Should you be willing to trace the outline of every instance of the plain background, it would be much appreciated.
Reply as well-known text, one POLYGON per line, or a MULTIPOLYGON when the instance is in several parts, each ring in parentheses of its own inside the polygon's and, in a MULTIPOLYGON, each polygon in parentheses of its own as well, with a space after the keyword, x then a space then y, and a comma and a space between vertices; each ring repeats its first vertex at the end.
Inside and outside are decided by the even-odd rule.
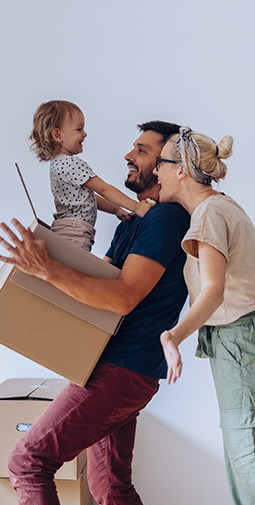
MULTIPOLYGON (((129 151, 138 135, 137 124, 148 120, 159 119, 190 126, 219 141, 224 134, 231 134, 235 140, 233 157, 228 160, 229 171, 226 181, 219 188, 237 199, 255 221, 254 190, 254 44, 255 40, 254 27, 255 4, 253 0, 189 0, 175 2, 168 0, 19 0, 0 0, 1 124, 0 140, 1 148, 0 220, 9 223, 12 217, 17 217, 28 226, 33 217, 14 167, 15 160, 19 163, 39 217, 49 223, 52 219, 53 206, 48 177, 48 165, 39 163, 29 149, 27 138, 31 129, 33 112, 41 102, 53 99, 66 99, 77 103, 85 111, 87 136, 83 157, 101 177, 125 191, 123 184, 127 171, 124 155, 129 151)), ((181 505, 229 504, 217 407, 208 361, 194 358, 196 334, 182 345, 184 367, 182 379, 170 388, 162 381, 160 392, 140 417, 134 461, 134 481, 146 505, 177 503, 181 505)), ((12 377, 51 377, 55 374, 0 346, 0 381, 12 377)), ((101 257, 107 248, 117 222, 116 217, 100 214, 97 223, 96 245, 92 251, 101 257)))

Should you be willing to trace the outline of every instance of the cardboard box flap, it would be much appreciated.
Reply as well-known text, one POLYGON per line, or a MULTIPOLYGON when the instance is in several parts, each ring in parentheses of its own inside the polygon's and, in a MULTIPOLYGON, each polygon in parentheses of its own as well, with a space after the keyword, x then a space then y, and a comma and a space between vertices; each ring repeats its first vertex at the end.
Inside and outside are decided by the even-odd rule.
POLYGON ((69 382, 65 379, 53 378, 54 379, 36 378, 29 378, 19 379, 13 378, 15 379, 8 379, 0 384, 0 400, 30 400, 53 400, 60 392, 65 386, 69 382))
POLYGON ((0 400, 13 399, 26 399, 41 385, 45 382, 45 378, 29 378, 27 379, 8 379, 0 384, 0 400))
MULTIPOLYGON (((16 284, 38 296, 60 307, 83 320, 88 321, 97 327, 105 330, 112 334, 116 333, 120 323, 120 316, 109 311, 96 309, 73 299, 53 286, 42 280, 26 274, 16 269, 15 269, 10 281, 16 284)), ((118 278, 120 274, 120 270, 109 263, 108 263, 68 241, 36 222, 30 226, 38 236, 46 241, 48 250, 53 259, 84 273, 97 277, 112 278, 118 278), (54 235, 54 245, 52 248, 52 239, 54 235)))
POLYGON ((0 291, 3 286, 6 280, 11 274, 13 267, 12 265, 7 264, 3 264, 0 269, 0 291))
POLYGON ((38 386, 38 388, 31 393, 29 397, 30 399, 47 400, 53 400, 61 391, 68 383, 68 380, 64 379, 54 378, 50 379, 48 379, 38 386))

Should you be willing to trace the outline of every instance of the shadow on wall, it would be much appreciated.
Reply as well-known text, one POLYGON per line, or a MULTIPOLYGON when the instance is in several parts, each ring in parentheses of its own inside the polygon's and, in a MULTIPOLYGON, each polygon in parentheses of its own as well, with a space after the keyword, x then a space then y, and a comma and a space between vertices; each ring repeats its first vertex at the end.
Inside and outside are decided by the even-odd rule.
POLYGON ((134 458, 133 477, 135 486, 143 501, 147 505, 168 505, 172 504, 185 505, 215 505, 215 503, 231 505, 227 484, 224 463, 173 431, 146 412, 142 412, 139 418, 134 458))

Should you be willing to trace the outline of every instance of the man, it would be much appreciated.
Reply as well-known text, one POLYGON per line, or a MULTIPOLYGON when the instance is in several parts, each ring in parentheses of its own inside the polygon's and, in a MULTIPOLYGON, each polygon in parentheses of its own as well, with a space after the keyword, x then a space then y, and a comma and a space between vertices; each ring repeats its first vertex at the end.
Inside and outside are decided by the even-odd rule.
MULTIPOLYGON (((55 471, 67 460, 74 458, 81 451, 88 446, 88 479, 91 492, 100 505, 141 505, 142 501, 132 485, 131 470, 137 416, 158 390, 158 379, 166 377, 166 365, 159 338, 160 332, 175 325, 187 295, 182 271, 186 259, 179 243, 189 227, 189 215, 179 204, 164 203, 153 206, 142 219, 137 216, 119 224, 105 259, 122 269, 119 279, 94 278, 76 271, 49 258, 44 242, 15 220, 13 222, 21 236, 22 241, 2 222, 1 229, 7 234, 13 245, 0 238, 0 242, 11 254, 10 259, 0 256, 0 260, 13 264, 25 272, 43 279, 78 300, 94 307, 110 310, 126 316, 117 334, 111 338, 84 389, 71 383, 61 393, 15 448, 9 460, 9 468, 12 482, 18 493, 20 505, 55 505, 59 504, 53 479, 55 471)), ((129 170, 126 186, 136 192, 139 200, 150 198, 158 201, 160 186, 152 173, 163 146, 170 136, 179 131, 178 125, 157 121, 140 125, 140 137, 135 141, 133 149, 125 156, 129 170)))

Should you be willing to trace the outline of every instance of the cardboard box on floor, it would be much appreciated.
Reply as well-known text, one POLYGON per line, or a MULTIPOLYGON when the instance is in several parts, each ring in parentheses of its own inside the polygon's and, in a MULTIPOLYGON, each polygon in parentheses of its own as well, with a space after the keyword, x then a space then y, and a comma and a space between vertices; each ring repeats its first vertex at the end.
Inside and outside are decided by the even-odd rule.
MULTIPOLYGON (((78 480, 73 480, 69 481, 63 480, 57 480, 56 484, 58 495, 61 505, 92 505, 93 501, 92 497, 89 491, 87 482, 86 477, 86 468, 85 466, 84 471, 81 475, 78 480)), ((17 505, 17 494, 11 485, 9 479, 5 478, 0 478, 0 501, 1 505, 17 505)))
MULTIPOLYGON (((24 435, 36 420, 47 408, 51 402, 66 385, 68 381, 64 379, 52 378, 54 379, 33 378, 23 379, 8 379, 0 384, 0 421, 2 428, 0 432, 0 445, 1 449, 0 468, 0 478, 4 478, 8 477, 7 463, 10 452, 16 444, 24 435)), ((65 463, 56 473, 56 479, 77 480, 81 474, 86 463, 86 451, 82 451, 74 460, 65 463)), ((6 502, 0 501, 1 504, 6 502)))
MULTIPOLYGON (((44 281, 28 275, 9 265, 4 264, 0 271, 0 343, 70 380, 80 385, 84 386, 112 334, 116 333, 122 318, 113 312, 95 309, 73 299, 56 288, 44 281)), ((75 269, 93 276, 109 278, 118 278, 120 273, 119 269, 57 235, 45 226, 34 221, 30 227, 37 236, 45 239, 50 254, 53 258, 75 269)))

